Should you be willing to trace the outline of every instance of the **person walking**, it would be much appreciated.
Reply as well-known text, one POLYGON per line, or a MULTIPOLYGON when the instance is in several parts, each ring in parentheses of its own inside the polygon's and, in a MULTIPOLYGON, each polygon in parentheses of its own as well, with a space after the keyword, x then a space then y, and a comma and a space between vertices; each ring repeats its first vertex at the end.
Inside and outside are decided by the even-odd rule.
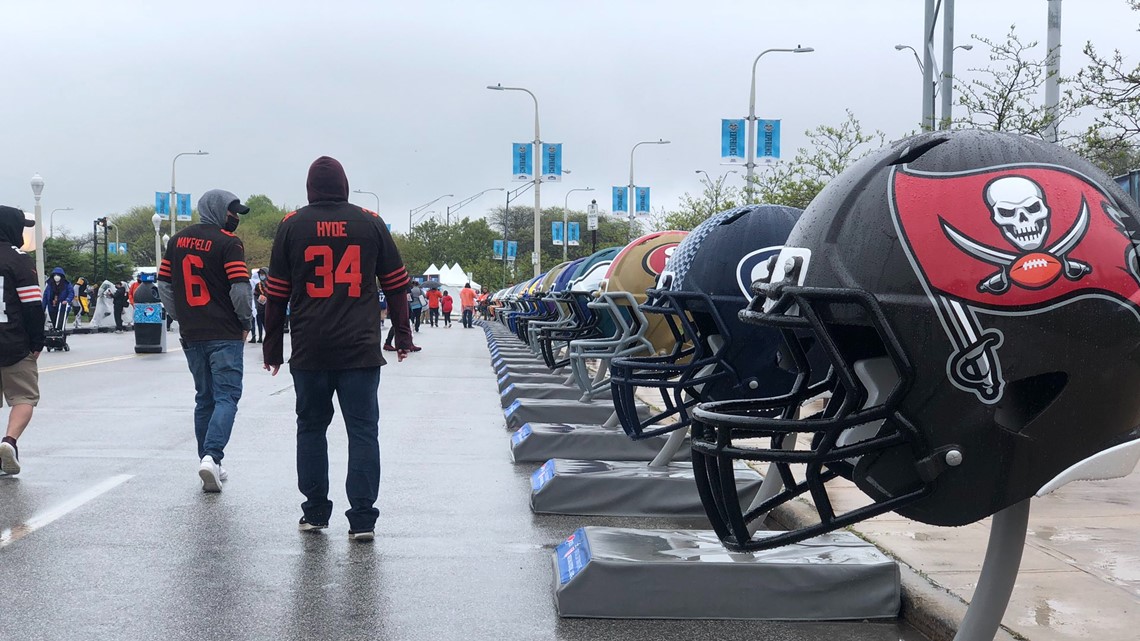
POLYGON ((85 278, 81 276, 76 281, 74 288, 75 301, 79 302, 75 317, 75 328, 79 327, 81 316, 87 316, 89 321, 91 318, 91 311, 89 286, 85 278))
POLYGON ((465 328, 469 328, 473 327, 473 316, 475 305, 476 292, 471 287, 469 282, 464 285, 460 292, 460 299, 462 310, 462 323, 465 328))
POLYGON ((440 301, 441 295, 440 290, 436 287, 432 286, 425 293, 429 315, 429 324, 434 327, 439 327, 440 307, 440 301))
POLYGON ((420 330, 424 302, 423 291, 420 285, 419 281, 412 281, 412 286, 409 292, 409 302, 411 318, 414 328, 414 330, 417 334, 420 330))
POLYGON ((66 315, 74 296, 74 290, 71 284, 67 279, 63 268, 58 266, 53 269, 52 274, 45 285, 42 299, 44 308, 54 328, 62 329, 66 322, 66 315), (59 318, 60 313, 64 314, 64 318, 59 318))
POLYGON ((43 348, 45 316, 39 285, 39 277, 32 258, 19 249, 23 244, 24 229, 35 225, 34 221, 27 219, 21 210, 7 206, 0 206, 0 277, 3 311, 0 315, 0 392, 10 409, 5 435, 0 440, 0 475, 17 475, 21 470, 17 441, 29 424, 40 397, 38 381, 38 358, 43 348))
POLYGON ((446 290, 444 290, 440 300, 441 308, 446 329, 451 327, 451 321, 450 319, 453 308, 453 299, 446 290))
POLYGON ((255 308, 255 332, 251 332, 249 343, 263 343, 264 339, 264 333, 266 306, 268 298, 266 280, 268 276, 268 270, 265 268, 260 268, 257 273, 258 278, 253 292, 255 308))
POLYGON ((229 475, 221 466, 242 393, 243 347, 251 326, 251 289, 243 242, 233 234, 240 222, 239 216, 250 212, 235 194, 214 188, 204 193, 197 203, 201 223, 185 227, 170 239, 160 265, 157 280, 160 298, 169 315, 178 321, 182 347, 195 385, 194 427, 200 463, 198 473, 204 492, 220 492, 229 475))
POLYGON ((122 333, 125 329, 123 322, 123 311, 128 306, 129 302, 128 288, 125 282, 120 281, 113 294, 113 310, 115 325, 115 333, 122 333))
POLYGON ((275 376, 283 363, 283 327, 286 304, 291 308, 291 355, 289 363, 296 396, 298 489, 305 497, 298 529, 309 533, 328 528, 333 506, 329 496, 327 429, 333 417, 333 394, 337 399, 349 436, 348 470, 345 485, 348 502, 349 539, 360 541, 372 541, 379 512, 375 507, 381 472, 378 433, 379 411, 378 396, 381 368, 386 362, 382 354, 377 285, 385 292, 400 362, 412 347, 406 292, 411 281, 387 226, 379 216, 348 202, 349 184, 341 163, 324 155, 310 165, 307 180, 308 205, 286 216, 278 227, 272 249, 267 286, 266 335, 263 350, 264 368, 275 376))

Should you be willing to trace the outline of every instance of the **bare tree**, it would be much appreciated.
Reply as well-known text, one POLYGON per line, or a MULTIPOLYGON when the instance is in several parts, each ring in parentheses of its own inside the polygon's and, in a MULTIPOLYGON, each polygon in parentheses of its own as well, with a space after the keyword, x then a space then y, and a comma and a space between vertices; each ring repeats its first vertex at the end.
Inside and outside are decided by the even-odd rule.
MULTIPOLYGON (((1081 90, 1085 93, 1090 104, 1098 110, 1095 123, 1085 135, 1089 140, 1085 145, 1093 154, 1108 157, 1132 156, 1131 161, 1136 161, 1137 152, 1134 140, 1140 135, 1140 64, 1130 69, 1118 48, 1111 55, 1101 54, 1090 40, 1082 50, 1089 59, 1087 66, 1078 73, 1076 81, 1081 90)), ((1140 0, 1126 0, 1133 10, 1140 11, 1140 0)))

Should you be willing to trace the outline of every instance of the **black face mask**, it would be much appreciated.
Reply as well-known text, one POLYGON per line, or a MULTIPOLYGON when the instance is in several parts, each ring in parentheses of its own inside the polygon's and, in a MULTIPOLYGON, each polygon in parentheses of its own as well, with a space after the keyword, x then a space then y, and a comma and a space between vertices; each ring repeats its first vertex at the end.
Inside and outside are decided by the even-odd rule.
POLYGON ((223 227, 224 230, 232 233, 238 228, 240 221, 237 215, 228 214, 225 223, 223 227))

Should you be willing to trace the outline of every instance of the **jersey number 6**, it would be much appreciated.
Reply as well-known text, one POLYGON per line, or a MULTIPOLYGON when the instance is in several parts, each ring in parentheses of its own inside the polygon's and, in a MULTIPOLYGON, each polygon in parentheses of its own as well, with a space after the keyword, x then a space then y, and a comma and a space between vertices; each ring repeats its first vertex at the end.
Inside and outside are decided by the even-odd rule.
POLYGON ((327 245, 314 245, 306 248, 304 258, 306 262, 317 261, 314 272, 318 282, 306 282, 306 291, 312 298, 329 298, 333 293, 335 284, 347 284, 349 297, 360 298, 362 281, 360 245, 348 245, 338 263, 334 259, 333 249, 327 245))
POLYGON ((194 268, 203 269, 204 263, 202 256, 191 254, 186 254, 182 261, 182 274, 185 290, 186 301, 192 307, 197 307, 207 305, 211 299, 210 293, 205 280, 201 275, 194 273, 194 268))

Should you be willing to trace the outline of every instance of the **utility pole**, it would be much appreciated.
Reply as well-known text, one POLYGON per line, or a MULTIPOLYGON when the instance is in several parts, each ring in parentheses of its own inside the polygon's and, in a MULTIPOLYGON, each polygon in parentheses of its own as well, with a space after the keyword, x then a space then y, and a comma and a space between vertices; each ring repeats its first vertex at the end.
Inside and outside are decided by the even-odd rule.
POLYGON ((1058 113, 1061 45, 1060 41, 1061 27, 1061 0, 1048 0, 1047 49, 1047 63, 1045 89, 1045 111, 1050 119, 1046 131, 1046 140, 1056 143, 1058 139, 1058 125, 1057 121, 1058 113))

